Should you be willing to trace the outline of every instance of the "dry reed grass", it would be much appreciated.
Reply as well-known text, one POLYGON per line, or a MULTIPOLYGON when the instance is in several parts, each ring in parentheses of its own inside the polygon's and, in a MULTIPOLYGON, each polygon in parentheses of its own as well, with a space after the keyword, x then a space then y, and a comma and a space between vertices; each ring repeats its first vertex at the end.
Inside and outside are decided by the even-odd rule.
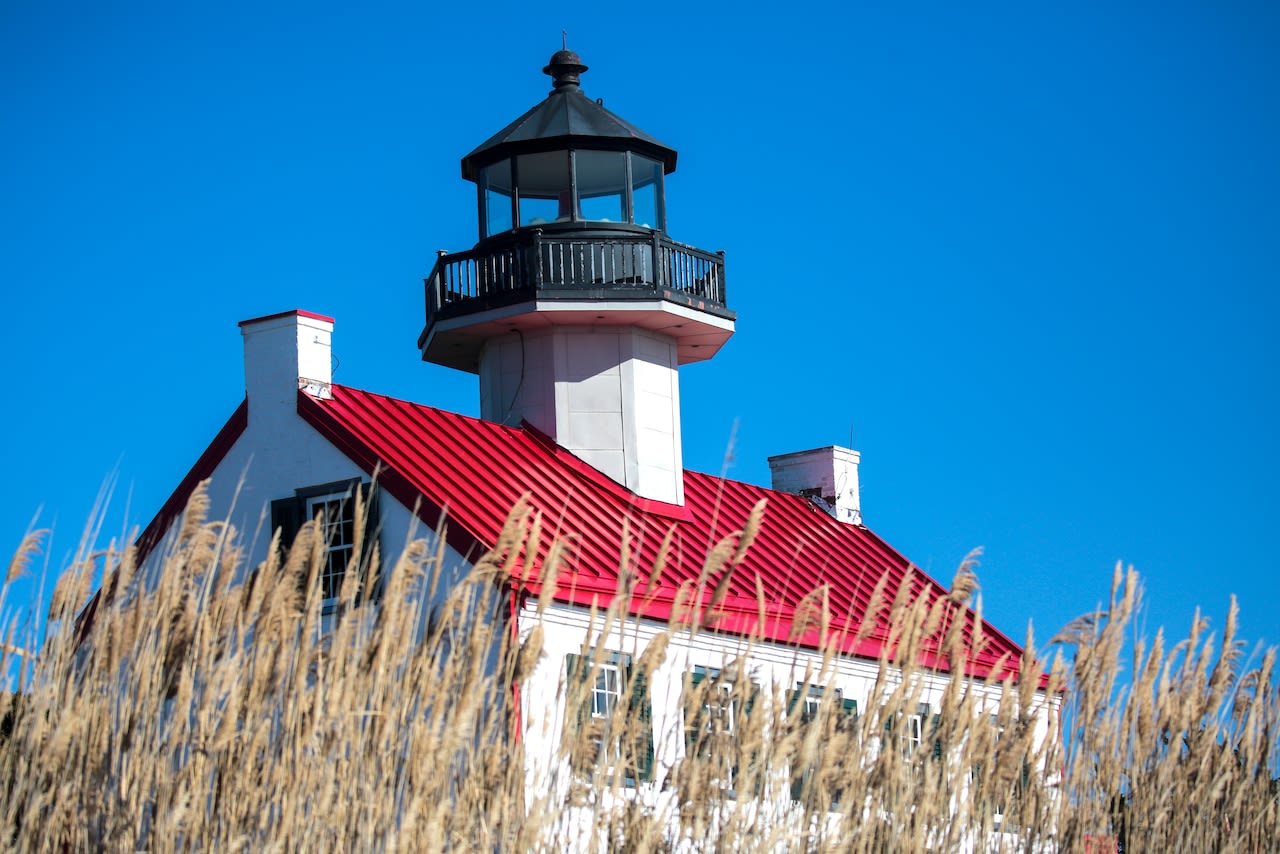
MULTIPOLYGON (((418 541, 393 560, 379 608, 359 607, 354 572, 342 587, 340 613, 322 637, 315 579, 325 546, 307 524, 285 557, 271 557, 240 584, 242 556, 236 530, 205 518, 208 504, 196 495, 156 577, 145 582, 132 548, 86 555, 63 573, 51 597, 48 634, 37 657, 16 657, 14 618, 6 624, 0 662, 14 677, 0 730, 0 835, 14 850, 459 851, 601 850, 812 851, 1024 850, 1099 851, 1278 851, 1278 712, 1274 649, 1245 660, 1235 633, 1235 605, 1216 640, 1197 616, 1189 638, 1175 644, 1130 638, 1140 593, 1134 572, 1117 569, 1106 609, 1074 623, 1054 639, 1047 696, 1030 677, 1013 686, 952 679, 919 745, 901 737, 901 723, 919 702, 918 652, 927 637, 938 637, 953 668, 963 668, 965 645, 956 618, 977 585, 971 561, 960 568, 950 596, 931 609, 907 596, 886 603, 897 645, 894 659, 880 662, 876 705, 855 718, 824 702, 812 719, 795 712, 781 688, 751 688, 744 657, 684 693, 686 724, 713 706, 733 715, 732 729, 692 725, 685 757, 637 793, 620 770, 642 766, 647 721, 629 708, 643 680, 632 678, 614 716, 575 731, 548 777, 526 777, 524 747, 513 735, 512 692, 544 659, 541 625, 516 638, 495 615, 499 585, 532 569, 521 564, 540 525, 527 507, 516 507, 498 546, 427 615, 423 605, 441 578, 443 551, 418 541), (106 570, 110 592, 83 633, 75 625, 97 574, 106 570), (1065 738, 1037 738, 1036 723, 1065 730, 1065 738), (1060 714, 1045 705, 1045 696, 1062 698, 1060 714)), ((637 656, 635 674, 652 673, 672 638, 713 628, 682 622, 668 627, 637 656)), ((735 548, 712 549, 703 583, 744 560, 751 530, 735 548)), ((827 685, 835 653, 815 657, 808 682, 827 685)), ((626 623, 622 597, 596 618, 603 630, 626 623)), ((574 710, 591 687, 570 679, 562 703, 574 710)), ((33 534, 8 566, 10 582, 39 543, 33 534)), ((1042 671, 1029 636, 1023 672, 1042 671)), ((818 594, 808 619, 820 625, 826 617, 818 594)), ((643 598, 649 580, 639 576, 628 589, 643 598)))

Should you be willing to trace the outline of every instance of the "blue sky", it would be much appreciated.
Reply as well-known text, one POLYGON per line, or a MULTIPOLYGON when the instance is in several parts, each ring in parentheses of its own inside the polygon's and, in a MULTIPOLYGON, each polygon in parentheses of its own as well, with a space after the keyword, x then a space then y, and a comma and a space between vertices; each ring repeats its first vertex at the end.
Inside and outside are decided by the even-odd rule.
POLYGON ((458 159, 548 92, 541 70, 564 30, 589 66, 584 91, 680 152, 679 170, 668 179, 669 230, 677 240, 727 252, 729 298, 740 331, 715 360, 681 372, 686 466, 718 473, 737 423, 729 476, 767 484, 766 456, 837 442, 861 449, 864 517, 873 529, 945 583, 971 547, 986 547, 980 573, 987 616, 1018 640, 1032 619, 1041 640, 1104 597, 1115 561, 1134 563, 1148 583, 1148 632, 1164 624, 1181 637, 1197 604, 1220 626, 1231 593, 1240 597, 1246 637, 1280 643, 1280 575, 1274 544, 1280 510, 1280 346, 1280 14, 1273 4, 788 4, 751 13, 741 3, 660 7, 425 4, 60 3, 8 0, 0 8, 0 268, 8 314, 3 461, 12 486, 0 496, 0 553, 9 554, 33 519, 55 527, 48 565, 64 565, 105 478, 118 484, 104 524, 110 534, 147 521, 244 395, 238 320, 297 307, 336 316, 337 381, 477 415, 476 378, 419 362, 415 344, 423 319, 421 282, 439 249, 461 250, 475 243, 475 188, 460 179, 458 159))

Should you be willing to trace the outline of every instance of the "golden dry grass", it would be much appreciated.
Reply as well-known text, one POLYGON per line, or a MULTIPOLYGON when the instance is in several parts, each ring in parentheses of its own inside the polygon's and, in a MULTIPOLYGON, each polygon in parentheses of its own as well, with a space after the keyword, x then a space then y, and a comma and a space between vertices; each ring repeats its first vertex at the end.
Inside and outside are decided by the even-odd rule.
MULTIPOLYGON (((452 589, 438 592, 444 552, 418 541, 390 562, 380 607, 357 607, 356 582, 345 583, 331 631, 321 635, 315 580, 324 547, 308 524, 284 558, 272 557, 241 584, 243 556, 234 529, 205 519, 207 504, 196 497, 154 578, 145 583, 131 549, 87 555, 63 573, 50 599, 50 630, 37 656, 20 656, 11 617, 0 659, 13 678, 0 731, 0 844, 24 851, 228 850, 241 851, 560 851, 920 851, 1001 850, 1278 851, 1278 705, 1274 650, 1245 659, 1235 632, 1235 608, 1216 637, 1197 619, 1185 641, 1132 641, 1139 594, 1136 575, 1117 569, 1105 610, 1075 622, 1054 639, 1047 694, 1030 678, 1012 686, 952 679, 918 746, 901 737, 901 722, 918 706, 923 672, 913 664, 926 637, 939 638, 953 668, 962 668, 965 647, 955 616, 977 585, 969 562, 958 571, 951 595, 932 609, 906 597, 882 605, 891 614, 897 652, 879 665, 874 704, 852 718, 830 702, 805 719, 779 687, 750 685, 744 656, 728 664, 720 682, 685 680, 683 757, 637 791, 620 771, 643 764, 646 718, 629 708, 631 694, 663 660, 670 640, 713 629, 686 622, 666 627, 639 653, 615 715, 569 731, 560 756, 543 777, 526 777, 525 745, 513 736, 513 691, 545 660, 541 625, 516 636, 494 614, 500 585, 517 572, 538 527, 528 508, 516 507, 497 548, 452 589), (83 634, 75 623, 100 568, 110 568, 109 589, 83 634), (731 713, 733 735, 698 718, 713 706, 731 713), (1065 738, 1037 738, 1037 726, 1064 731, 1065 738), (444 602, 426 615, 424 601, 444 602)), ((738 545, 709 555, 708 567, 736 566, 749 548, 750 530, 738 545)), ((586 700, 588 681, 568 679, 559 702, 570 711, 586 700)), ((625 623, 622 599, 594 617, 603 632, 625 623)), ((814 657, 808 682, 828 685, 834 654, 814 657)), ((38 542, 33 535, 8 567, 11 581, 38 542)), ((1024 672, 1040 672, 1029 636, 1024 672)), ((823 622, 820 595, 808 619, 823 622)), ((631 595, 645 593, 643 572, 631 595)), ((583 648, 584 664, 601 653, 583 648)))

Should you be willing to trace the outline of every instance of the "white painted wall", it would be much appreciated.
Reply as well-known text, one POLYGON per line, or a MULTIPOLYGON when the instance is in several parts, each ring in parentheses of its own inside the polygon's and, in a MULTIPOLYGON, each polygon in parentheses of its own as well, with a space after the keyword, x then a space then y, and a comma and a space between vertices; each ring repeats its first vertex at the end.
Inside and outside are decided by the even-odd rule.
MULTIPOLYGON (((599 647, 631 655, 636 662, 655 636, 668 630, 666 624, 647 620, 630 620, 601 638, 599 616, 593 627, 589 610, 566 605, 551 605, 540 619, 544 634, 543 656, 520 692, 526 762, 527 798, 549 797, 563 804, 573 777, 561 749, 566 723, 566 656, 599 647)), ((631 795, 656 808, 671 794, 663 788, 676 763, 685 756, 681 702, 684 674, 698 666, 721 669, 737 658, 747 656, 752 682, 761 687, 761 699, 772 696, 771 688, 781 688, 786 696, 807 678, 815 685, 823 664, 820 653, 791 646, 711 634, 673 633, 663 663, 649 675, 648 686, 654 732, 654 780, 639 785, 631 795)), ((842 697, 856 699, 860 716, 868 714, 876 699, 877 662, 844 657, 833 660, 822 686, 841 690, 842 697)), ((938 712, 950 677, 942 674, 919 674, 921 700, 938 712)), ((1056 736, 1046 697, 1038 695, 1039 709, 1035 725, 1038 742, 1056 736)), ((994 715, 1004 689, 973 683, 973 688, 994 715)), ((532 602, 519 613, 519 628, 523 639, 540 621, 532 602)), ((781 817, 791 809, 789 800, 765 807, 781 817)), ((898 685, 892 678, 879 690, 890 691, 898 685)))
MULTIPOLYGON (((209 519, 229 520, 241 534, 246 550, 245 571, 265 560, 273 532, 270 528, 270 501, 294 496, 296 489, 356 478, 367 483, 371 478, 297 414, 297 393, 300 386, 318 398, 330 395, 332 321, 293 313, 243 323, 248 426, 213 472, 208 492, 210 500, 209 519)), ((426 539, 435 548, 436 532, 426 528, 411 511, 387 493, 380 493, 380 549, 387 567, 413 539, 426 539)), ((469 566, 461 554, 446 547, 443 570, 447 579, 459 577, 469 566)), ((162 541, 150 561, 159 564, 166 546, 162 541)), ((451 586, 447 582, 439 586, 439 596, 451 586)))
POLYGON ((334 323, 331 318, 300 311, 292 311, 241 322, 240 327, 244 342, 246 392, 251 401, 256 400, 260 403, 287 403, 301 386, 314 395, 327 398, 332 380, 331 341, 334 323))
POLYGON ((514 333, 489 338, 480 355, 481 414, 484 419, 516 426, 524 419, 587 463, 643 497, 674 504, 683 504, 683 477, 679 409, 678 353, 675 339, 639 328, 618 326, 558 327, 514 333))
POLYGON ((858 470, 860 459, 860 452, 837 446, 826 447, 768 457, 773 490, 797 494, 818 489, 818 496, 826 502, 838 520, 854 524, 862 524, 858 470))

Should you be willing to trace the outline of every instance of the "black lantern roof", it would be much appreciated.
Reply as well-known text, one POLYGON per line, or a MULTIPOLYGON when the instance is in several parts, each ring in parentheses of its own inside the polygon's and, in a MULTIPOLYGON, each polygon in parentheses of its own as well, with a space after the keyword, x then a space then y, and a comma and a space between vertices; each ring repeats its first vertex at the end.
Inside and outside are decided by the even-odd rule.
POLYGON ((555 53, 543 71, 553 77, 554 87, 548 97, 464 157, 461 162, 463 178, 476 181, 479 169, 514 154, 528 154, 577 147, 608 150, 629 150, 646 155, 662 163, 666 174, 675 171, 677 152, 605 108, 602 103, 585 96, 579 85, 579 75, 588 69, 577 54, 566 49, 555 53))

